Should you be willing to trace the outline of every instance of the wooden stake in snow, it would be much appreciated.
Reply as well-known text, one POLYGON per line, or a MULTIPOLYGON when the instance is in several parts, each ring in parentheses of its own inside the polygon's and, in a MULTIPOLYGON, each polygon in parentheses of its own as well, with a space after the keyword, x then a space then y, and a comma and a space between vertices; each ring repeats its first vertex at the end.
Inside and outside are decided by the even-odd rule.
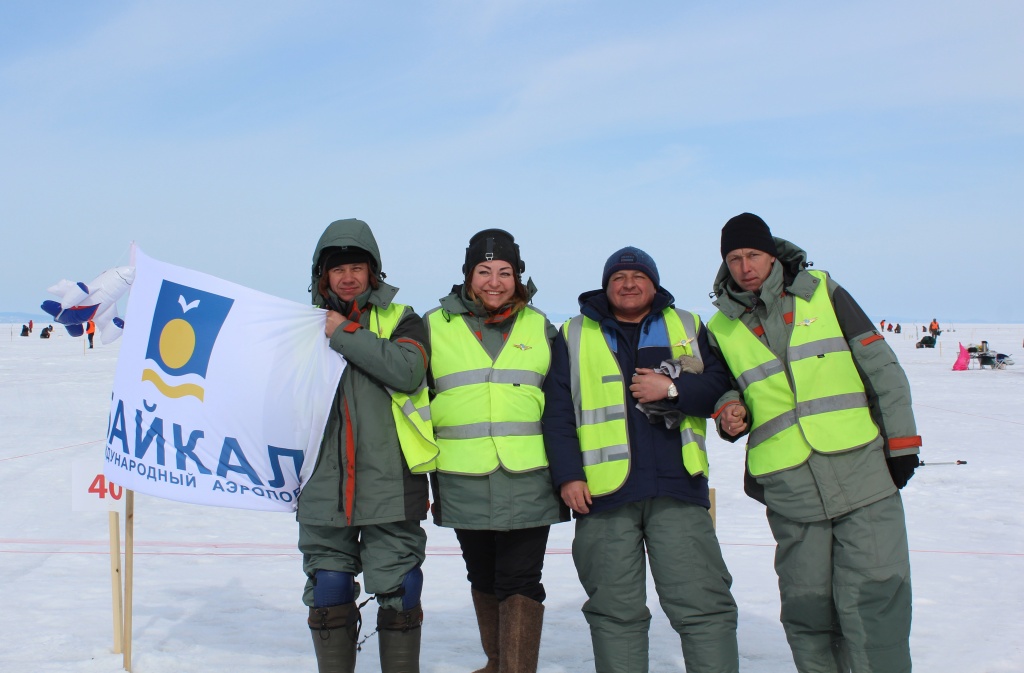
POLYGON ((124 623, 124 651, 123 666, 126 671, 131 671, 132 629, 133 573, 134 557, 133 553, 134 531, 134 491, 126 489, 125 548, 125 600, 124 623))
POLYGON ((122 653, 123 633, 121 565, 120 542, 120 528, 119 513, 115 511, 108 512, 110 545, 110 553, 113 626, 113 653, 122 653))

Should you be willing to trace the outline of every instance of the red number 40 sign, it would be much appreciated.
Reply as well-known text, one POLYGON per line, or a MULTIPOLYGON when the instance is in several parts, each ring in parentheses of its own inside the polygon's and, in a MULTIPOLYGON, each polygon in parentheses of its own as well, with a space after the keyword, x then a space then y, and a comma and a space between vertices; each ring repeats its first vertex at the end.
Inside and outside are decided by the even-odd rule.
POLYGON ((101 499, 108 496, 116 500, 120 500, 124 490, 119 486, 112 482, 107 482, 104 474, 97 474, 88 489, 88 492, 94 494, 101 499))
POLYGON ((72 510, 77 511, 124 511, 123 488, 106 478, 101 469, 103 464, 94 458, 87 458, 74 461, 72 467, 72 510))

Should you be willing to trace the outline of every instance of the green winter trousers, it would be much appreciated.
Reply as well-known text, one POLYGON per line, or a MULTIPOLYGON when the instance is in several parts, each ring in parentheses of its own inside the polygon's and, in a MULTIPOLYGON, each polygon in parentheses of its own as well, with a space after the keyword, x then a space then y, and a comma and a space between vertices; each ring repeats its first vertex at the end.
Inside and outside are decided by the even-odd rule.
POLYGON ((768 520, 777 544, 775 563, 781 595, 781 618, 797 669, 801 673, 908 673, 912 670, 909 646, 912 603, 907 533, 901 497, 896 493, 884 499, 830 520, 799 524, 768 510, 768 520))
MULTIPOLYGON (((385 524, 343 527, 309 525, 300 523, 298 546, 303 555, 303 569, 307 577, 303 600, 308 607, 313 607, 313 577, 318 569, 358 574, 362 571, 366 592, 377 594, 396 592, 407 573, 424 562, 425 556, 426 534, 418 521, 400 521, 385 524)), ((378 600, 380 607, 402 611, 402 600, 401 596, 378 600)))
POLYGON ((588 596, 582 610, 590 627, 597 673, 644 673, 648 672, 650 611, 647 606, 646 568, 648 560, 659 600, 674 630, 679 634, 687 673, 725 673, 738 671, 737 608, 730 591, 731 580, 707 509, 670 498, 654 498, 577 518, 572 556, 581 582, 588 596))

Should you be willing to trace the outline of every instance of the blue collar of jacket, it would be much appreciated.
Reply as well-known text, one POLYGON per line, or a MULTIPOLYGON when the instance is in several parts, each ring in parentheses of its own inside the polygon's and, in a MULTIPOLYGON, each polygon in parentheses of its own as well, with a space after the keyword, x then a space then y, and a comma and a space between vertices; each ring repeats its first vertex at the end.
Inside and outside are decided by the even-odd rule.
MULTIPOLYGON (((619 323, 614 316, 606 293, 603 289, 586 292, 580 295, 579 302, 581 314, 599 323, 613 351, 617 351, 617 344, 619 337, 624 335, 619 323)), ((674 305, 674 296, 663 288, 658 287, 650 311, 640 323, 641 334, 649 334, 652 323, 662 320, 661 314, 664 309, 674 305)))

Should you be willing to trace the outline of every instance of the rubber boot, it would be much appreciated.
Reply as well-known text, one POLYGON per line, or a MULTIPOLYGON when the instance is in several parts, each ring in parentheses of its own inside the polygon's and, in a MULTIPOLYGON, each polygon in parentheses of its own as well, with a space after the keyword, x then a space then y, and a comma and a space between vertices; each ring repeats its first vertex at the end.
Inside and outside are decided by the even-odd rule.
POLYGON ((499 603, 499 673, 536 673, 538 662, 544 608, 542 603, 521 595, 512 595, 499 603))
POLYGON ((378 631, 381 668, 382 673, 419 673, 419 660, 423 615, 421 605, 402 612, 387 608, 378 608, 378 631))
POLYGON ((473 673, 499 673, 499 602, 495 595, 472 590, 472 596, 483 650, 487 657, 487 664, 482 668, 473 673))
POLYGON ((360 614, 355 602, 347 604, 322 608, 310 608, 308 622, 311 632, 319 673, 354 673, 355 667, 357 642, 360 624, 360 614))

